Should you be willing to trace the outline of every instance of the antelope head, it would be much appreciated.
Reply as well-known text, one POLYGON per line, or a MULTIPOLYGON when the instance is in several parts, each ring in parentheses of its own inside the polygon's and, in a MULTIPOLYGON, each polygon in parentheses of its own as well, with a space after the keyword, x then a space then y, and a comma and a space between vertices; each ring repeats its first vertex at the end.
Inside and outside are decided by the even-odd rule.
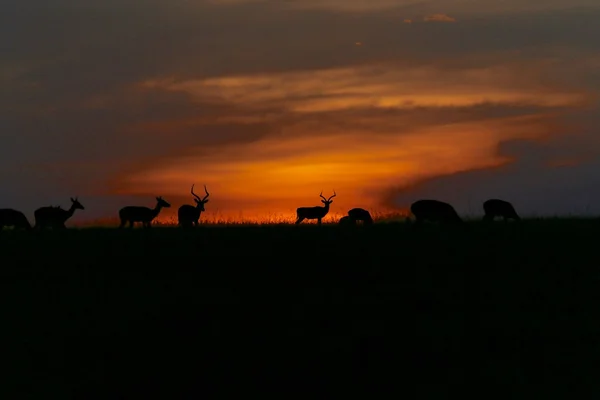
POLYGON ((161 196, 157 197, 156 196, 157 203, 157 207, 160 208, 162 207, 167 208, 171 207, 171 206, 167 201, 163 200, 161 196))
POLYGON ((194 192, 194 185, 192 185, 191 190, 191 194, 195 197, 194 200, 196 203, 196 208, 201 211, 205 211, 204 205, 209 201, 208 196, 209 198, 209 193, 207 189, 205 184, 204 187, 206 195, 202 198, 201 198, 196 194, 194 192))
POLYGON ((336 197, 336 193, 334 189, 334 194, 328 198, 326 198, 322 195, 322 191, 321 190, 320 197, 322 198, 321 202, 327 207, 333 202, 332 198, 336 197))
MULTIPOLYGON (((72 209, 74 210, 78 209, 83 210, 85 209, 83 205, 79 202, 77 196, 76 198, 72 198, 72 196, 70 199, 72 203, 72 209)), ((60 206, 59 207, 60 209, 60 206)))

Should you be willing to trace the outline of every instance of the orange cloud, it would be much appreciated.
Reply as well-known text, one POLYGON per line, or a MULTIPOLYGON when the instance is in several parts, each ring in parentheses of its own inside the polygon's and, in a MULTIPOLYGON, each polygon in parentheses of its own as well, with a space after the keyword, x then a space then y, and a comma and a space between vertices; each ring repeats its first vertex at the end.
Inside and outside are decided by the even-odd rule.
POLYGON ((317 71, 295 72, 276 74, 239 76, 182 81, 168 80, 143 82, 144 87, 159 87, 169 90, 187 92, 199 100, 220 102, 258 109, 267 105, 282 105, 292 112, 319 112, 368 107, 412 109, 416 107, 465 106, 487 102, 516 104, 529 104, 549 107, 554 106, 567 106, 585 102, 589 96, 579 91, 566 91, 532 82, 527 65, 441 70, 431 67, 405 68, 395 65, 377 66, 332 69, 317 71))
MULTIPOLYGON (((123 180, 128 194, 154 193, 159 187, 162 193, 174 195, 184 193, 191 182, 206 183, 213 194, 212 211, 230 215, 245 210, 246 214, 266 216, 270 214, 293 215, 296 206, 318 204, 318 192, 323 189, 327 192, 335 188, 338 196, 332 210, 343 211, 356 206, 371 208, 380 206, 380 189, 396 185, 406 185, 428 177, 476 168, 499 165, 509 160, 496 156, 496 148, 499 141, 512 138, 535 137, 539 135, 535 121, 501 120, 483 125, 470 123, 453 125, 441 128, 419 130, 405 135, 369 136, 359 132, 318 136, 309 139, 292 134, 289 139, 272 137, 249 144, 230 146, 216 153, 199 157, 180 157, 154 168, 150 167, 123 180), (510 129, 510 122, 524 124, 527 128, 520 130, 510 129)), ((300 126, 296 128, 301 133, 304 127, 300 126)))
MULTIPOLYGON (((533 139, 542 137, 552 130, 548 124, 555 109, 578 107, 588 100, 587 93, 539 85, 531 78, 525 65, 470 69, 403 68, 396 65, 374 65, 357 68, 345 68, 306 72, 237 76, 181 81, 167 79, 142 82, 141 87, 186 93, 200 103, 225 104, 261 117, 267 131, 250 141, 231 142, 219 147, 202 147, 142 168, 118 179, 119 194, 149 195, 159 189, 164 196, 179 196, 186 193, 191 183, 207 184, 213 197, 206 214, 238 216, 242 210, 246 215, 259 216, 279 215, 292 219, 296 206, 319 205, 318 192, 336 190, 338 195, 332 207, 332 213, 344 213, 351 207, 380 208, 383 191, 390 187, 409 185, 426 178, 479 168, 498 166, 511 160, 497 154, 498 143, 513 139, 533 139), (477 119, 478 106, 488 103, 513 107, 534 107, 538 114, 489 114, 477 119), (442 118, 445 109, 461 111, 446 122, 425 121, 429 118, 442 118), (262 115, 260 110, 276 108, 280 110, 270 115, 262 115), (420 112, 429 108, 437 111, 417 118, 420 112), (465 118, 459 114, 475 110, 465 118)), ((146 132, 172 132, 195 127, 203 132, 217 131, 216 116, 205 116, 196 119, 167 121, 134 128, 146 132)), ((246 113, 226 115, 229 121, 235 121, 243 126, 253 123, 246 113)))
POLYGON ((456 22, 456 19, 445 14, 438 13, 438 14, 429 15, 424 17, 424 21, 429 22, 456 22))

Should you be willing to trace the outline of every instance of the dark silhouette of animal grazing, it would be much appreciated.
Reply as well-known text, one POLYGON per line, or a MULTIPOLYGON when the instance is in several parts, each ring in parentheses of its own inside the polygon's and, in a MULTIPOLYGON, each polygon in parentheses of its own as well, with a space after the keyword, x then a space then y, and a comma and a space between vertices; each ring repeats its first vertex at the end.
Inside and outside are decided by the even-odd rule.
POLYGON ((135 222, 141 222, 145 228, 150 228, 151 223, 159 214, 162 208, 169 208, 171 205, 160 197, 156 197, 157 203, 154 209, 148 207, 138 206, 126 206, 119 210, 119 217, 121 222, 119 228, 122 228, 128 221, 130 227, 133 228, 135 222))
POLYGON ((347 214, 351 218, 355 221, 362 221, 364 225, 369 225, 373 224, 373 220, 370 214, 367 210, 360 208, 354 208, 350 210, 349 210, 347 214))
POLYGON ((349 216, 344 216, 339 220, 338 224, 344 226, 352 226, 356 225, 356 220, 349 216))
POLYGON ((420 225, 425 221, 437 222, 447 224, 454 224, 463 222, 451 205, 447 203, 435 200, 421 200, 414 202, 411 206, 411 211, 416 219, 416 225, 420 225))
POLYGON ((35 228, 40 229, 48 228, 49 227, 55 229, 66 229, 65 222, 74 215, 76 209, 85 210, 84 206, 79 202, 77 198, 70 198, 72 203, 70 208, 67 210, 62 209, 60 206, 56 207, 50 206, 40 208, 34 211, 35 223, 35 228))
POLYGON ((307 219, 309 220, 313 219, 317 219, 320 226, 322 219, 328 214, 330 205, 334 201, 330 200, 335 197, 336 197, 336 193, 334 189, 334 194, 328 198, 323 197, 322 192, 318 195, 322 198, 321 202, 325 205, 323 206, 307 207, 303 207, 297 208, 297 219, 295 224, 300 224, 303 220, 307 219))
POLYGON ((483 206, 485 214, 483 218, 484 221, 493 221, 497 217, 503 217, 505 222, 509 219, 513 219, 520 222, 520 218, 511 203, 503 200, 497 199, 489 199, 483 203, 483 206))
POLYGON ((205 211, 204 205, 208 202, 209 193, 206 188, 206 184, 204 187, 206 195, 202 199, 194 193, 194 184, 191 188, 191 193, 195 198, 196 206, 188 205, 182 205, 178 210, 178 221, 181 227, 188 227, 193 226, 197 227, 200 219, 201 213, 205 211))
POLYGON ((11 227, 11 225, 15 229, 20 229, 31 230, 32 226, 31 225, 23 213, 20 211, 12 209, 0 209, 0 231, 6 226, 11 227))

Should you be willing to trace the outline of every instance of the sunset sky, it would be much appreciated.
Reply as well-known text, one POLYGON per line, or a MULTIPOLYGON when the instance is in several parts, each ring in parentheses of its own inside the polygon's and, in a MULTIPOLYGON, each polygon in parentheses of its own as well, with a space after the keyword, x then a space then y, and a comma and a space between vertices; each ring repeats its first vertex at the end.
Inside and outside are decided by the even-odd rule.
POLYGON ((381 210, 405 209, 419 198, 434 198, 452 203, 460 213, 479 215, 482 201, 492 197, 510 200, 523 215, 600 214, 600 22, 599 0, 161 0, 9 0, 0 13, 0 167, 0 207, 21 209, 32 219, 34 208, 52 204, 68 207, 70 196, 77 196, 87 208, 76 219, 114 217, 123 205, 155 205, 155 196, 162 196, 176 208, 192 201, 189 190, 193 182, 200 191, 204 183, 211 193, 206 215, 261 217, 276 214, 292 216, 298 206, 320 205, 320 190, 328 197, 337 190, 331 212, 342 213, 353 207, 381 210))

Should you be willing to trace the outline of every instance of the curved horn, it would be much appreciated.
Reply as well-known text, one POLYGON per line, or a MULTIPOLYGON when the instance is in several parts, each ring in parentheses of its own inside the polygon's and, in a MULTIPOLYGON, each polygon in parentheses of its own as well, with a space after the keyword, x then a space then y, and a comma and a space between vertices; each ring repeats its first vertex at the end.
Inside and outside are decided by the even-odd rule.
POLYGON ((328 200, 322 195, 322 190, 319 196, 324 200, 328 200))
POLYGON ((204 185, 205 192, 206 194, 202 200, 202 201, 206 200, 209 196, 209 192, 207 190, 206 185, 204 185))
POLYGON ((199 196, 195 194, 193 188, 194 190, 194 183, 191 188, 191 193, 196 199, 201 200, 199 196))
POLYGON ((334 190, 334 194, 327 199, 329 201, 333 198, 337 196, 336 192, 335 191, 334 189, 333 192, 334 190))

